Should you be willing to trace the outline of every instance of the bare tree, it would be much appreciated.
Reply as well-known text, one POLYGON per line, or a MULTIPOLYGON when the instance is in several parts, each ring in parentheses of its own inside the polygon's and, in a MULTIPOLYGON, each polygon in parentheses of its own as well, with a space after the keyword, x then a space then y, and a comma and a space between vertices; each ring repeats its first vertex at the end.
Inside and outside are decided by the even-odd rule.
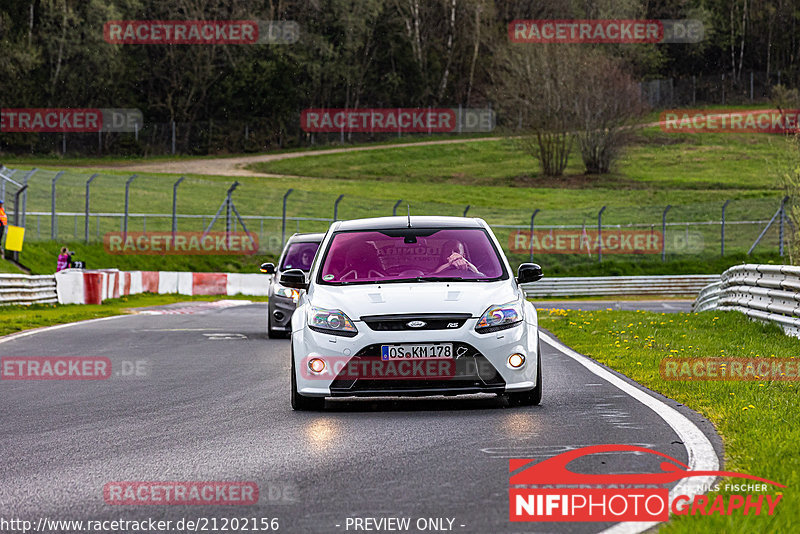
POLYGON ((540 161, 541 173, 548 176, 561 176, 567 166, 573 141, 572 131, 575 127, 575 108, 573 101, 577 86, 580 82, 575 75, 575 66, 579 59, 580 49, 572 45, 542 45, 531 47, 511 47, 507 49, 495 82, 498 92, 498 105, 505 114, 518 117, 518 126, 522 132, 515 141, 520 148, 540 161))
POLYGON ((602 174, 610 172, 612 165, 618 158, 632 131, 631 119, 641 116, 644 108, 638 84, 624 71, 620 62, 597 51, 590 51, 575 68, 582 83, 576 84, 576 92, 573 98, 574 114, 578 120, 576 135, 585 168, 587 174, 602 174))

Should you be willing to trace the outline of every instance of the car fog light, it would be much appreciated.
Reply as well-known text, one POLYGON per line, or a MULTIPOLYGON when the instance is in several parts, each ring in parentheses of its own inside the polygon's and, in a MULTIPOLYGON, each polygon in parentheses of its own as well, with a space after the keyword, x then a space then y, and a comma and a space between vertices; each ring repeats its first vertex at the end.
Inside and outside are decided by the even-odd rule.
POLYGON ((325 369, 326 366, 325 361, 319 358, 313 358, 308 361, 308 366, 311 371, 315 373, 322 373, 325 369))
POLYGON ((513 368, 519 368, 524 365, 525 361, 525 356, 518 353, 516 353, 509 356, 508 361, 509 366, 513 368))

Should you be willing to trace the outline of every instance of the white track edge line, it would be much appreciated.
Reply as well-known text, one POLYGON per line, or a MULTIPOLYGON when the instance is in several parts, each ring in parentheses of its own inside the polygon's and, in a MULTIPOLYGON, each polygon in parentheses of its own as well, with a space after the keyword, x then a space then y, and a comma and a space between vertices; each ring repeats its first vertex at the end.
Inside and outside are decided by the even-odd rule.
MULTIPOLYGON (((139 315, 146 315, 141 313, 128 313, 100 318, 90 319, 55 325, 31 329, 16 333, 4 336, 0 336, 0 344, 32 335, 51 331, 78 325, 82 325, 124 317, 129 317, 139 315)), ((244 304, 251 304, 255 301, 240 301, 244 304)), ((230 302, 241 302, 238 300, 230 300, 230 302)), ((239 304, 226 306, 227 307, 234 307, 239 304)), ((211 301, 214 302, 224 302, 222 301, 211 301)))
POLYGON ((106 317, 84 320, 61 324, 25 330, 21 332, 0 337, 0 344, 21 338, 37 334, 79 325, 83 325, 91 323, 116 319, 122 317, 129 317, 130 315, 125 314, 123 315, 115 315, 106 317))
MULTIPOLYGON (((719 459, 709 439, 695 423, 667 404, 620 378, 599 364, 541 331, 540 338, 557 350, 575 360, 591 372, 640 402, 652 410, 670 426, 682 441, 687 452, 689 467, 693 470, 713 471, 719 469, 720 464, 719 459)), ((705 493, 701 488, 710 486, 716 477, 693 477, 693 479, 681 479, 670 492, 670 502, 676 495, 686 495, 691 497, 705 493)), ((602 534, 636 534, 661 524, 657 522, 623 522, 602 531, 602 534)))

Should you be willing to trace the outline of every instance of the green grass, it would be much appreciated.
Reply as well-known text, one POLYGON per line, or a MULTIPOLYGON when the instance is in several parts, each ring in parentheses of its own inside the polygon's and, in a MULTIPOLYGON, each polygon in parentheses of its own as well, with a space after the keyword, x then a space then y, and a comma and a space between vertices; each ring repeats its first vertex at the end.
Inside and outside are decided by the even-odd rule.
MULTIPOLYGON (((667 265, 657 257, 607 257, 602 264, 587 256, 536 256, 553 275, 640 274, 663 272, 719 272, 718 267, 753 259, 742 256, 753 244, 764 224, 729 225, 726 234, 727 260, 719 260, 720 220, 722 203, 732 200, 727 209, 728 221, 769 220, 778 206, 781 193, 775 177, 789 149, 783 137, 766 135, 687 134, 671 135, 652 128, 641 131, 612 176, 582 176, 577 152, 565 177, 557 179, 538 178, 536 161, 516 150, 510 140, 389 149, 293 158, 262 165, 259 169, 313 177, 235 177, 240 184, 233 197, 241 215, 273 217, 265 220, 245 220, 250 230, 259 234, 263 252, 277 255, 282 231, 280 219, 283 195, 292 187, 287 203, 288 217, 331 219, 335 199, 343 193, 337 216, 342 220, 391 214, 396 201, 401 200, 399 214, 410 204, 412 214, 461 215, 469 205, 469 215, 487 219, 508 251, 513 230, 502 225, 528 225, 533 211, 537 209, 536 226, 563 225, 594 227, 599 209, 604 205, 603 225, 639 224, 645 231, 660 229, 663 209, 669 204, 668 222, 693 221, 710 223, 691 227, 671 226, 667 228, 667 265), (690 237, 697 246, 692 250, 682 250, 679 245, 690 237)), ((129 232, 171 230, 172 191, 177 175, 161 173, 140 173, 131 185, 129 232)), ((196 218, 179 218, 180 231, 201 231, 220 206, 234 177, 189 175, 178 190, 178 213, 196 218)), ((104 170, 91 186, 90 240, 98 243, 105 233, 121 231, 121 218, 100 215, 124 211, 124 184, 131 171, 104 170)), ((79 252, 84 232, 85 183, 92 169, 68 169, 57 183, 57 210, 76 214, 58 217, 58 241, 74 243, 79 252)), ((30 181, 27 211, 42 213, 27 217, 26 244, 50 239, 51 181, 60 166, 45 166, 46 160, 27 160, 41 169, 30 181)), ((330 221, 288 220, 286 233, 326 231, 330 221)), ((777 225, 767 234, 756 252, 773 258, 778 237, 777 225)), ((126 258, 88 258, 90 266, 131 265, 126 258)), ((213 271, 224 260, 195 260, 213 271)), ((248 269, 251 263, 231 261, 229 269, 248 269)), ((165 259, 164 264, 182 264, 174 269, 188 270, 183 260, 165 259)), ((153 265, 153 259, 144 257, 134 265, 153 265)), ((50 251, 36 265, 50 264, 50 251)), ((223 230, 220 220, 213 230, 223 230)), ((524 253, 511 261, 523 261, 524 253)), ((94 164, 90 157, 82 163, 94 164)))
POLYGON ((436 182, 474 185, 556 187, 561 183, 569 185, 579 179, 581 186, 593 189, 620 186, 639 189, 672 187, 694 189, 775 189, 775 181, 768 171, 770 160, 780 157, 787 149, 786 140, 779 136, 751 134, 667 134, 656 128, 648 128, 636 134, 632 145, 628 148, 615 173, 601 177, 585 177, 578 147, 574 145, 564 178, 547 178, 540 176, 537 161, 517 149, 511 139, 454 145, 398 148, 314 156, 251 164, 251 169, 272 173, 344 179, 402 182, 436 182))
POLYGON ((16 274, 23 272, 13 264, 0 258, 0 273, 9 273, 16 274))
POLYGON ((11 168, 18 166, 89 166, 97 165, 120 166, 145 162, 167 162, 191 159, 206 159, 229 158, 244 156, 255 156, 261 154, 278 154, 292 152, 298 152, 339 149, 345 147, 354 147, 403 144, 432 141, 470 139, 492 137, 492 134, 482 133, 464 133, 456 134, 409 135, 402 137, 388 137, 372 142, 350 143, 341 144, 337 141, 310 146, 282 148, 263 153, 258 152, 243 154, 223 154, 193 155, 180 154, 172 155, 150 155, 145 158, 138 155, 113 155, 89 156, 67 152, 66 156, 59 153, 43 155, 0 153, 0 163, 11 168))
POLYGON ((660 531, 713 533, 720 532, 793 532, 800 521, 800 497, 794 489, 800 485, 800 400, 797 383, 771 381, 667 381, 660 377, 659 366, 663 359, 673 357, 711 357, 721 355, 737 357, 797 358, 800 353, 800 340, 786 336, 777 326, 751 322, 743 315, 733 312, 707 312, 699 314, 669 314, 645 312, 601 311, 594 312, 540 310, 540 324, 576 350, 699 412, 714 423, 725 444, 725 470, 754 474, 788 486, 774 516, 719 516, 675 517, 660 531))
POLYGON ((34 328, 49 326, 118 315, 133 313, 130 309, 192 301, 214 301, 228 299, 241 299, 257 301, 264 301, 267 297, 217 296, 191 296, 172 294, 157 295, 153 294, 141 294, 106 300, 102 305, 74 305, 44 304, 25 306, 4 306, 0 308, 3 320, 0 324, 0 336, 34 328))

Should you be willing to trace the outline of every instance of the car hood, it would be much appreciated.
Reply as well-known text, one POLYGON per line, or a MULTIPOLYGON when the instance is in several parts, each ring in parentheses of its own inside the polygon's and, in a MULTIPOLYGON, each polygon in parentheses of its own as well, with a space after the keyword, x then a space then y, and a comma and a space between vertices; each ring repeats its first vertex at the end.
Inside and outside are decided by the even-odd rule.
POLYGON ((468 313, 474 317, 478 317, 491 305, 502 304, 518 299, 520 294, 512 281, 503 280, 495 282, 425 282, 353 285, 347 286, 332 286, 316 285, 310 299, 313 306, 332 309, 340 309, 353 320, 360 320, 361 316, 376 315, 428 313, 468 313))

